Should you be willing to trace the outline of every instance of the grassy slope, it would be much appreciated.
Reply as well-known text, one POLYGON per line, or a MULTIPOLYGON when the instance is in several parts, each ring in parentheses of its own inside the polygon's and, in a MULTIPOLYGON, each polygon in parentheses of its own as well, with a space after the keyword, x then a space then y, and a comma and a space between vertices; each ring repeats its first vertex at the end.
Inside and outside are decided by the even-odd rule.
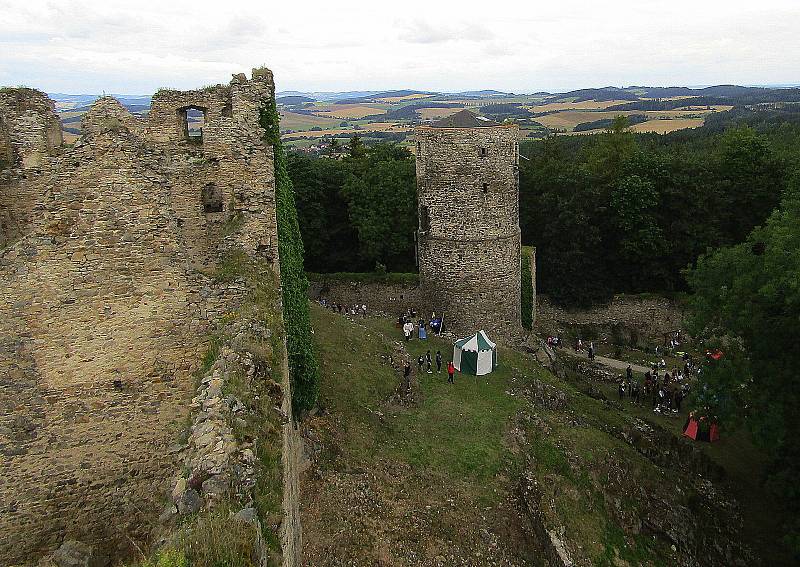
MULTIPOLYGON (((662 541, 642 536, 626 537, 606 509, 602 488, 607 461, 625 463, 633 483, 645 486, 664 482, 658 469, 625 444, 601 430, 600 426, 625 424, 626 418, 560 382, 528 357, 506 349, 500 352, 500 368, 488 378, 457 376, 455 386, 446 384, 446 374, 420 374, 421 402, 410 409, 385 404, 399 378, 387 362, 399 334, 390 321, 379 319, 351 321, 316 306, 312 309, 318 353, 321 359, 321 402, 325 419, 312 425, 320 429, 326 449, 320 467, 328 471, 372 471, 387 467, 393 470, 411 469, 405 482, 420 488, 426 502, 449 501, 458 513, 441 517, 437 529, 452 534, 456 525, 477 514, 493 519, 485 524, 511 547, 517 546, 516 557, 520 565, 535 561, 530 549, 502 523, 521 521, 504 513, 504 503, 511 497, 523 467, 534 472, 545 494, 545 515, 552 526, 563 525, 568 539, 582 543, 581 554, 596 564, 611 564, 622 559, 632 564, 662 564, 657 557, 669 558, 671 552, 662 541), (567 391, 573 411, 533 410, 520 393, 533 376, 567 391), (460 496, 451 503, 453 485, 460 496), (576 419, 584 426, 573 426, 576 419)), ((406 343, 412 360, 428 349, 441 349, 447 361, 451 352, 449 343, 433 338, 426 343, 417 340, 406 343)), ((314 518, 305 517, 306 535, 311 539, 326 539, 314 518)), ((308 516, 315 507, 325 508, 325 503, 304 504, 308 516)), ((464 545, 478 534, 460 533, 464 545)), ((622 505, 634 510, 633 500, 622 505)), ((326 490, 317 486, 308 492, 326 490)), ((349 553, 340 547, 336 553, 349 553)))

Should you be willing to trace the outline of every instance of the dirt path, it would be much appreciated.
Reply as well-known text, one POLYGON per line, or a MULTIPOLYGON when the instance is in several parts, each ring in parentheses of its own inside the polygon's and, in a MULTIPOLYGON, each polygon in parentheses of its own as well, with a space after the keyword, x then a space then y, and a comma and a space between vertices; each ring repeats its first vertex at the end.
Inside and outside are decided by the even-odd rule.
MULTIPOLYGON (((645 373, 650 371, 650 368, 643 366, 598 355, 596 355, 594 361, 608 367, 621 370, 626 370, 629 364, 634 372, 645 373)), ((588 355, 583 351, 576 353, 574 350, 565 348, 559 348, 558 350, 562 352, 567 353, 573 356, 577 356, 588 360, 588 355)))

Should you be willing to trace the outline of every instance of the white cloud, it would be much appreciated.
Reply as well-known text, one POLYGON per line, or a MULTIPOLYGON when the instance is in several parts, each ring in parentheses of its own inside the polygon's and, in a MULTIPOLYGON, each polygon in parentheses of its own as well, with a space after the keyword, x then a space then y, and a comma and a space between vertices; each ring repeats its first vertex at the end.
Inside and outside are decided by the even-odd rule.
POLYGON ((490 4, 448 0, 397 3, 311 1, 293 3, 234 0, 223 3, 200 0, 119 2, 112 0, 0 0, 0 84, 26 84, 50 91, 150 93, 160 86, 187 88, 229 80, 231 74, 265 64, 274 70, 279 89, 328 90, 407 88, 446 90, 493 88, 523 92, 624 84, 800 83, 800 7, 795 0, 766 0, 746 4, 729 0, 674 0, 668 3, 654 0, 564 0, 557 2, 504 1, 490 4))

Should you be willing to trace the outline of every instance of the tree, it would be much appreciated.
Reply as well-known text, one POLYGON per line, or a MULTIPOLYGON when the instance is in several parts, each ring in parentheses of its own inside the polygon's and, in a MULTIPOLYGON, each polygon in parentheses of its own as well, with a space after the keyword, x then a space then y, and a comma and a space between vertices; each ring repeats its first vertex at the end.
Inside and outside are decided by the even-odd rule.
POLYGON ((417 225, 415 169, 410 152, 394 145, 381 144, 366 151, 363 158, 348 158, 351 172, 341 191, 348 203, 350 220, 359 235, 359 251, 361 258, 371 265, 380 263, 392 269, 412 270, 413 266, 414 233, 417 225))
POLYGON ((637 175, 630 175, 622 179, 612 191, 610 209, 612 213, 618 254, 616 260, 619 269, 618 273, 627 283, 627 289, 637 290, 642 288, 653 275, 651 268, 660 258, 661 252, 665 249, 663 232, 658 224, 655 214, 659 204, 659 196, 652 182, 637 175))
POLYGON ((748 126, 728 129, 721 138, 718 166, 720 189, 724 199, 725 214, 722 223, 723 234, 727 236, 727 243, 741 242, 754 227, 764 222, 779 202, 781 190, 785 185, 785 167, 774 155, 768 142, 748 126))
POLYGON ((772 213, 764 226, 754 229, 745 242, 704 255, 686 276, 694 292, 691 302, 690 333, 707 340, 709 345, 721 347, 725 354, 722 363, 708 365, 702 375, 703 403, 728 420, 746 424, 753 433, 755 441, 767 449, 772 457, 772 468, 768 483, 786 505, 793 523, 787 526, 787 539, 800 557, 800 487, 796 481, 800 467, 800 390, 797 386, 797 370, 800 366, 800 351, 797 347, 797 335, 800 319, 800 181, 796 178, 787 191, 780 208, 772 213))

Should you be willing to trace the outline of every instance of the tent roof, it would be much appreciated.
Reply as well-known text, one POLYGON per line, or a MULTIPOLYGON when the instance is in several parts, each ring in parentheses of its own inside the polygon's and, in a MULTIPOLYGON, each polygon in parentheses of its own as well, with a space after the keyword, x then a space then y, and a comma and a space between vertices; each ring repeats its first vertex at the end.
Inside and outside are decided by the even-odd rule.
POLYGON ((496 348, 496 344, 490 340, 484 331, 480 330, 475 335, 456 341, 455 346, 462 350, 471 351, 482 351, 493 350, 496 348))

